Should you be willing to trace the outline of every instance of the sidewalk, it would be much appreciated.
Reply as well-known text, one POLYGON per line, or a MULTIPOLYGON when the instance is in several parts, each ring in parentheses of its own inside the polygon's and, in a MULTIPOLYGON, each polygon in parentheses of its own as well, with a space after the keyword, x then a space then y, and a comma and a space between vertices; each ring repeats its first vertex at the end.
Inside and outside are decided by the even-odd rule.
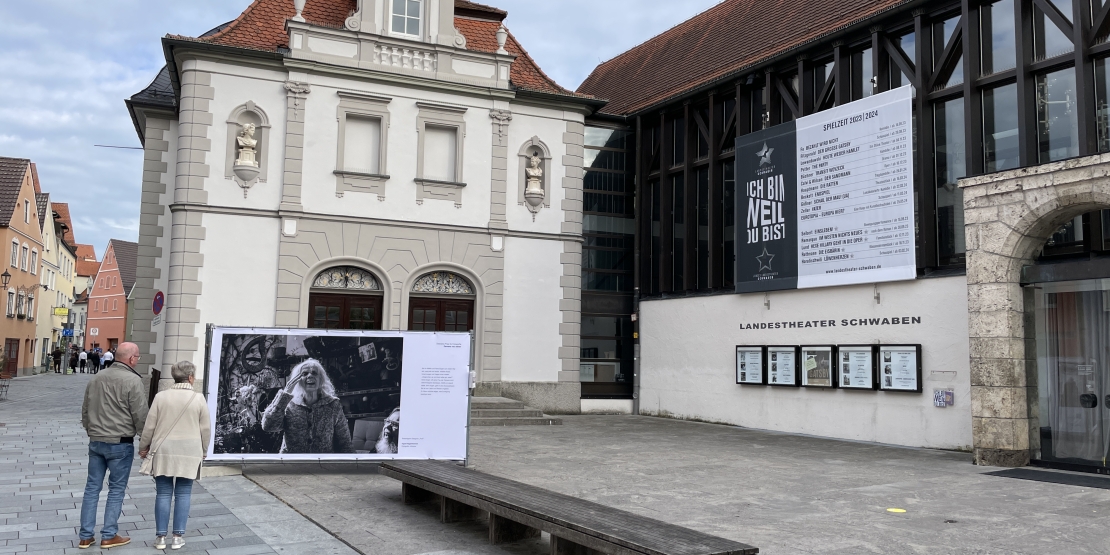
MULTIPOLYGON (((13 380, 8 397, 0 401, 0 555, 23 553, 38 555, 91 554, 101 551, 96 547, 84 550, 77 549, 80 506, 87 475, 87 437, 80 425, 80 412, 84 389, 91 376, 87 374, 66 375, 50 373, 13 380)), ((174 553, 220 555, 302 554, 355 555, 356 552, 242 476, 207 478, 194 485, 186 546, 174 553)), ((154 537, 154 486, 152 478, 138 474, 139 461, 136 457, 120 523, 120 534, 131 537, 133 544, 110 550, 111 554, 160 553, 152 548, 154 537)), ((102 518, 106 485, 101 497, 98 519, 102 518)))

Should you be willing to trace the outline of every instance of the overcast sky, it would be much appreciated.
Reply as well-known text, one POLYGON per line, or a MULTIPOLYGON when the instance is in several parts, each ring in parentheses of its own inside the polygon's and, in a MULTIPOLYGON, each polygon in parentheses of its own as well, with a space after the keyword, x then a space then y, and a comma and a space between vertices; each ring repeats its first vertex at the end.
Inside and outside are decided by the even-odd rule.
MULTIPOLYGON (((168 33, 196 36, 239 15, 251 0, 33 0, 0 0, 0 156, 29 158, 37 164, 44 188, 54 201, 70 203, 78 242, 94 244, 99 258, 111 237, 137 241, 141 175, 141 151, 94 147, 100 145, 136 147, 140 145, 123 100, 146 86, 165 62, 159 38, 168 33)), ((510 12, 506 24, 548 75, 569 89, 575 89, 596 65, 716 4, 717 0, 567 0, 540 2, 521 0, 483 0, 510 12)))

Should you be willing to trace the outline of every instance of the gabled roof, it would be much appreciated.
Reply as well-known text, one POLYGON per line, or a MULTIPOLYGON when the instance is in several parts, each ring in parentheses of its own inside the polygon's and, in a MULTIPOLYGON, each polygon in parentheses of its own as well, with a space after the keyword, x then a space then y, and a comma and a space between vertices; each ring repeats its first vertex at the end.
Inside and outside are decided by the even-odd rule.
POLYGON ((117 239, 110 239, 110 247, 114 253, 120 276, 120 280, 125 292, 130 292, 136 280, 138 243, 125 241, 117 239))
POLYGON ((37 165, 33 162, 31 162, 30 165, 32 176, 32 182, 34 190, 37 195, 43 193, 39 177, 37 170, 37 165))
POLYGON ((98 273, 100 264, 96 258, 94 245, 78 244, 76 247, 76 273, 78 276, 93 277, 98 273))
POLYGON ((30 161, 26 159, 0 157, 0 227, 7 227, 11 219, 19 199, 19 194, 25 177, 30 165, 30 161))
POLYGON ((44 227, 48 210, 50 205, 49 197, 49 193, 36 193, 35 195, 40 226, 40 232, 44 231, 44 227))
POLYGON ((52 203, 53 210, 57 217, 63 225, 63 232, 62 237, 66 244, 72 247, 76 247, 76 242, 68 203, 52 203))
POLYGON ((168 66, 163 66, 157 75, 148 86, 141 91, 131 96, 129 100, 133 103, 151 106, 159 106, 173 109, 176 105, 176 97, 173 90, 168 66))
MULTIPOLYGON (((251 50, 280 52, 288 49, 288 36, 285 30, 285 21, 295 16, 294 2, 288 0, 254 0, 239 17, 215 31, 197 38, 167 34, 168 39, 195 41, 251 50)), ((497 52, 496 32, 508 12, 488 6, 464 0, 455 0, 456 10, 455 26, 466 38, 468 50, 492 53, 497 52)), ((516 88, 544 93, 583 98, 593 98, 588 95, 581 95, 560 86, 543 72, 511 33, 505 49, 518 57, 511 67, 510 82, 516 88)), ((357 9, 357 0, 315 0, 307 2, 302 15, 309 24, 340 29, 344 28, 346 18, 357 9)), ((147 93, 150 98, 163 84, 157 79, 138 95, 147 93)))
POLYGON ((765 62, 915 0, 724 0, 717 5, 614 58, 598 65, 577 91, 611 100, 602 112, 619 115, 630 115, 655 106, 711 83, 735 77, 765 62))

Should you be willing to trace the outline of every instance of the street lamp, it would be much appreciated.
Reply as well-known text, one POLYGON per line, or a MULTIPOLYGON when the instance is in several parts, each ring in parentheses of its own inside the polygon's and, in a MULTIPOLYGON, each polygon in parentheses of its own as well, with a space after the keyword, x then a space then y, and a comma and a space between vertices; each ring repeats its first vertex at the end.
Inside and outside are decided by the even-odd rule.
POLYGON ((12 276, 6 269, 0 276, 0 283, 6 288, 8 285, 12 276))

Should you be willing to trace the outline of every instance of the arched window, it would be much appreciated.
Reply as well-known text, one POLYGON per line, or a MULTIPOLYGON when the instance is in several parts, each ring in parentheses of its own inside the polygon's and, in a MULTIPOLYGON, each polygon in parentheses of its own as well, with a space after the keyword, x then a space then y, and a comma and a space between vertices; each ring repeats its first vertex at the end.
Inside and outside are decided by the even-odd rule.
POLYGON ((467 279, 455 273, 443 271, 436 271, 421 276, 413 284, 409 305, 409 329, 420 331, 454 331, 463 332, 473 330, 474 326, 475 288, 467 279))
POLYGON ((309 299, 308 326, 312 328, 335 329, 352 329, 375 330, 382 329, 382 317, 383 299, 381 282, 370 272, 362 268, 351 266, 335 266, 322 271, 314 277, 309 299))

